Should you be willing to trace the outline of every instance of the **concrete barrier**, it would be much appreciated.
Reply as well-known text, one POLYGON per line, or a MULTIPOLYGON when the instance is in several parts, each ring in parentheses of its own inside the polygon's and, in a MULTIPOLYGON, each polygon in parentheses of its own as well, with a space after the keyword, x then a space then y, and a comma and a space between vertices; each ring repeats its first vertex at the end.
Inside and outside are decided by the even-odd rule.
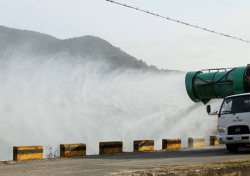
POLYGON ((14 146, 13 149, 13 160, 16 161, 24 160, 28 160, 43 159, 43 146, 14 146))
POLYGON ((134 141, 133 145, 134 149, 134 152, 149 151, 154 151, 154 140, 138 140, 134 141))
POLYGON ((76 144, 60 144, 60 158, 74 157, 77 156, 86 156, 86 144, 80 143, 76 144))
POLYGON ((120 141, 112 141, 110 142, 100 142, 99 145, 99 153, 100 155, 105 154, 109 154, 122 153, 123 151, 123 143, 120 141))
POLYGON ((188 138, 188 147, 192 147, 190 148, 195 147, 204 147, 205 145, 205 138, 188 138))
POLYGON ((168 150, 181 149, 181 139, 162 139, 162 150, 168 150))
POLYGON ((216 138, 216 136, 210 136, 210 146, 214 146, 223 145, 221 144, 220 144, 216 138))

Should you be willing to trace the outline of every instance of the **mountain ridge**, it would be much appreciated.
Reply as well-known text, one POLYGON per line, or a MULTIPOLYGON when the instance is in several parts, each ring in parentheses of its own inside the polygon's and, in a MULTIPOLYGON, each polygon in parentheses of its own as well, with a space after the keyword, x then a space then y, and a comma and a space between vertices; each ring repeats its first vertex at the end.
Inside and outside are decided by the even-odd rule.
POLYGON ((148 66, 145 61, 139 60, 123 51, 119 48, 114 46, 107 41, 96 36, 87 35, 79 37, 75 37, 66 39, 59 39, 55 37, 50 35, 32 31, 10 28, 4 26, 0 26, 0 56, 4 56, 4 54, 7 50, 9 53, 13 52, 21 52, 23 55, 40 56, 54 55, 60 53, 67 53, 74 57, 80 57, 86 60, 86 58, 94 60, 99 60, 101 58, 106 62, 112 65, 112 69, 120 68, 139 69, 159 71, 164 71, 160 70, 154 66, 148 66))

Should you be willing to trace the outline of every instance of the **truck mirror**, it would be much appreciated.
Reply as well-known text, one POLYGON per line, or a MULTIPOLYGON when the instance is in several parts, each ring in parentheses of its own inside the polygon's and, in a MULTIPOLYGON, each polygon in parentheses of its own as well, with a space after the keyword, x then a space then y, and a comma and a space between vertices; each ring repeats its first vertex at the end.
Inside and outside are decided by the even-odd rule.
POLYGON ((208 114, 211 112, 211 106, 209 105, 207 105, 206 109, 208 114))

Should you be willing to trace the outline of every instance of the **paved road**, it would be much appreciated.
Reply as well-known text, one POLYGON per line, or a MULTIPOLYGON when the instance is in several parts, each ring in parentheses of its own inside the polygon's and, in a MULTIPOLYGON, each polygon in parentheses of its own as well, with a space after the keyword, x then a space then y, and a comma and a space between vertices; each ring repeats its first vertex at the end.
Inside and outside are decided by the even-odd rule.
POLYGON ((240 151, 239 153, 235 154, 228 153, 224 147, 205 147, 207 148, 191 149, 184 149, 173 151, 158 151, 154 152, 134 153, 125 153, 113 155, 94 156, 90 156, 78 158, 63 159, 45 160, 39 161, 17 162, 12 164, 6 165, 0 165, 0 176, 4 175, 21 176, 34 175, 32 176, 54 175, 52 176, 60 175, 89 176, 87 175, 95 176, 112 175, 110 174, 131 170, 129 171, 137 170, 168 166, 171 165, 185 165, 202 164, 220 162, 232 160, 246 159, 250 159, 250 149, 240 151))

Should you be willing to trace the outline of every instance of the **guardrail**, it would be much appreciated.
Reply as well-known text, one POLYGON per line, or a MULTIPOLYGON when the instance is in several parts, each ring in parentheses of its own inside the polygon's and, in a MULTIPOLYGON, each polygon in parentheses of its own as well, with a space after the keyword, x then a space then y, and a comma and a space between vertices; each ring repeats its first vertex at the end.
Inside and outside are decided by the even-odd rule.
POLYGON ((77 156, 85 156, 86 154, 86 144, 80 143, 78 144, 61 144, 60 147, 60 158, 74 157, 77 156))
MULTIPOLYGON (((13 160, 15 161, 26 160, 30 160, 43 159, 43 146, 39 145, 32 146, 13 146, 13 160)), ((77 157, 82 157, 86 156, 86 144, 82 143, 78 143, 74 144, 60 144, 60 158, 77 157)), ((124 152, 123 147, 123 141, 109 141, 107 142, 99 142, 99 155, 108 154, 113 154, 120 153, 124 152)), ((212 146, 216 146, 220 145, 217 140, 215 136, 210 136, 207 144, 205 138, 200 138, 188 137, 188 147, 191 148, 203 147, 208 145, 212 146)), ((142 152, 155 151, 154 140, 134 140, 133 143, 133 152, 142 152)), ((182 143, 181 139, 162 139, 162 150, 175 150, 182 149, 182 143)))
POLYGON ((99 145, 99 153, 100 155, 105 154, 109 154, 122 153, 123 151, 123 143, 120 141, 113 141, 111 142, 100 142, 99 145))
POLYGON ((43 146, 14 146, 13 149, 13 160, 16 161, 25 160, 29 160, 42 159, 43 157, 43 146))
POLYGON ((205 138, 188 138, 188 147, 192 147, 190 148, 197 147, 204 147, 206 145, 205 140, 205 138))
POLYGON ((154 151, 154 140, 137 140, 133 142, 134 151, 133 149, 134 152, 151 151, 154 151))
POLYGON ((181 139, 162 139, 162 150, 172 150, 181 149, 181 139))

